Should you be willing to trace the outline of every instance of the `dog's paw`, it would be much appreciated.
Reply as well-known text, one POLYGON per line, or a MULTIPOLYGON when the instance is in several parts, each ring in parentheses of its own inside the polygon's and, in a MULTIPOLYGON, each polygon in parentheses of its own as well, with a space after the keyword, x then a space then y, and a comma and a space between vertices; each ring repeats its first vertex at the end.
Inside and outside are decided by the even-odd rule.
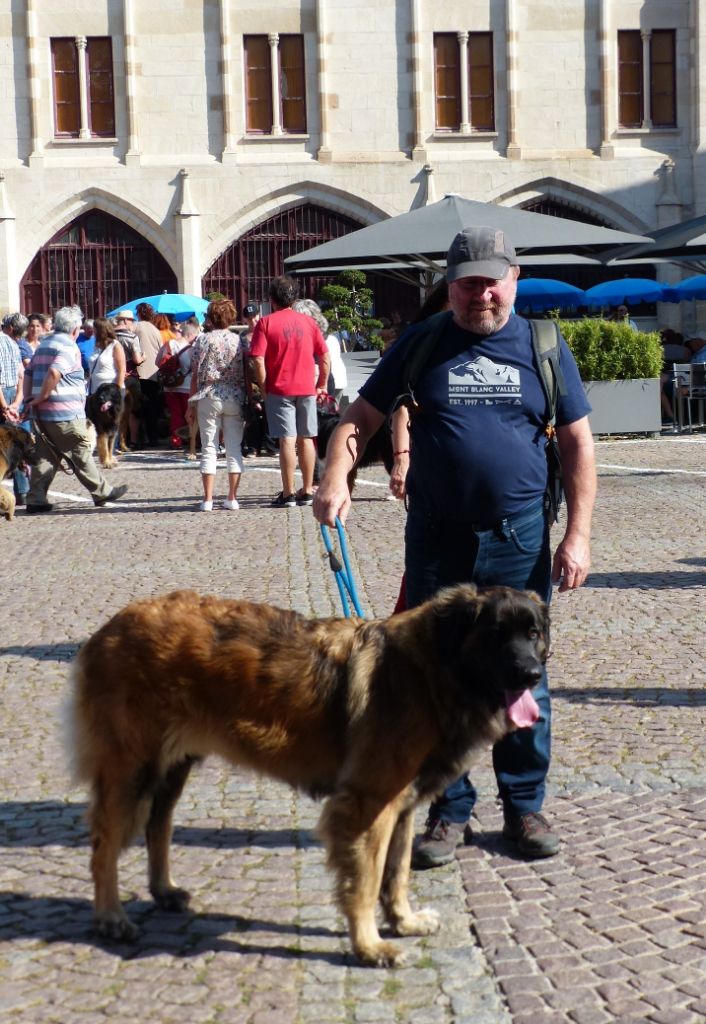
POLYGON ((407 961, 407 954, 395 944, 383 940, 368 948, 355 950, 357 958, 366 966, 383 967, 394 967, 403 966, 407 961))
POLYGON ((133 925, 122 911, 117 911, 100 915, 96 920, 97 933, 103 938, 113 941, 130 943, 135 941, 139 934, 139 929, 133 925))
POLYGON ((430 908, 424 908, 417 912, 409 915, 408 917, 395 921, 393 926, 396 934, 403 936, 420 936, 434 934, 439 930, 440 924, 440 918, 438 912, 430 908))
POLYGON ((167 912, 182 913, 188 909, 191 898, 191 894, 187 890, 174 886, 170 886, 159 889, 151 889, 151 895, 160 909, 167 912))

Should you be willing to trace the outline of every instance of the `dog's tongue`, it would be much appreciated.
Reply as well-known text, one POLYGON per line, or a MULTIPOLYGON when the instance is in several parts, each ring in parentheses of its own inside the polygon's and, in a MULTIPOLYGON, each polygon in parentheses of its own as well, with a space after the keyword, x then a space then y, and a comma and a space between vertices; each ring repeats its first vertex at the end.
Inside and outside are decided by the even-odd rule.
POLYGON ((539 719, 539 708, 530 690, 526 689, 518 691, 505 691, 506 710, 509 718, 517 728, 525 728, 530 727, 539 719))

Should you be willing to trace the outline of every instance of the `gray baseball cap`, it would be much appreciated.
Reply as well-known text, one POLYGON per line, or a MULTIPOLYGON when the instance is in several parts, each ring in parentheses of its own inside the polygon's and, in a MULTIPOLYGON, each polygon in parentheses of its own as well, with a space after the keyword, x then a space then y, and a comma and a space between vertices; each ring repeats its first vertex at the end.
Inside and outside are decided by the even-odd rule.
POLYGON ((482 226, 467 228, 457 234, 452 242, 447 255, 447 281, 452 282, 465 277, 481 277, 498 280, 504 279, 510 266, 517 266, 518 262, 514 248, 507 240, 503 231, 490 227, 482 226))

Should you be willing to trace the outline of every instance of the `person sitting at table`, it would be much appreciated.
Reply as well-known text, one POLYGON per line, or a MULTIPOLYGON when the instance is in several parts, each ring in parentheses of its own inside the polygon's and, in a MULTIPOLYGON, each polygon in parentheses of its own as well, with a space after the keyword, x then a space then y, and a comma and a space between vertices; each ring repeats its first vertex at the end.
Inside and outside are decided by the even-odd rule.
POLYGON ((693 337, 685 340, 685 345, 690 354, 690 363, 695 364, 706 363, 706 339, 699 337, 693 337))
POLYGON ((681 333, 669 328, 663 328, 660 332, 660 338, 663 349, 663 364, 660 376, 660 398, 663 424, 670 427, 674 422, 674 408, 673 404, 674 376, 673 368, 675 363, 688 363, 691 359, 691 351, 687 346, 681 333))

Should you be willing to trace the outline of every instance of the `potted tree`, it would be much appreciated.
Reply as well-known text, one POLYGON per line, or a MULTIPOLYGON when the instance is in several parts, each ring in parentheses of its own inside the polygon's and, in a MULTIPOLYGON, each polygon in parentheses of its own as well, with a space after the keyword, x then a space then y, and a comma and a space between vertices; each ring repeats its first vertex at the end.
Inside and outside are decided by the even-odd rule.
POLYGON ((382 342, 377 332, 383 327, 382 322, 371 315, 373 303, 373 294, 371 289, 366 286, 366 273, 356 270, 346 270, 339 273, 334 283, 323 286, 320 292, 320 304, 332 330, 347 333, 351 340, 357 340, 364 347, 382 350, 382 342))
POLYGON ((589 418, 593 434, 636 433, 653 433, 661 430, 660 387, 660 374, 664 358, 658 332, 637 332, 627 324, 600 319, 586 318, 580 320, 560 321, 560 327, 577 362, 586 393, 593 410, 589 418))

